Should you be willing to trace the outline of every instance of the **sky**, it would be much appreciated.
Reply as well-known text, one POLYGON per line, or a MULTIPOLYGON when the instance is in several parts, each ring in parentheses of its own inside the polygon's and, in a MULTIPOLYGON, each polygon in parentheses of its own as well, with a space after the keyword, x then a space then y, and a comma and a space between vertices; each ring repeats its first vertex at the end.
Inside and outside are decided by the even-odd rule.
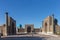
POLYGON ((9 13, 9 17, 10 16, 16 20, 16 25, 18 28, 19 24, 22 24, 24 28, 25 23, 26 24, 34 24, 35 29, 36 28, 40 28, 42 25, 42 21, 48 16, 53 14, 53 12, 55 16, 54 17, 58 19, 58 23, 60 26, 60 0, 0 0, 0 25, 1 25, 6 23, 5 16, 5 12, 8 12, 9 13))

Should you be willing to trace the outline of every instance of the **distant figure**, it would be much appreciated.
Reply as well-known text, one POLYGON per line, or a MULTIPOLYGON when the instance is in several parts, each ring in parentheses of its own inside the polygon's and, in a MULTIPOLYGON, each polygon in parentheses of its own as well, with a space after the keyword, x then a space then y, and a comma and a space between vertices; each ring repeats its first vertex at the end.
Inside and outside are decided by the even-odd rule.
POLYGON ((33 29, 32 33, 32 37, 33 37, 34 31, 33 29))

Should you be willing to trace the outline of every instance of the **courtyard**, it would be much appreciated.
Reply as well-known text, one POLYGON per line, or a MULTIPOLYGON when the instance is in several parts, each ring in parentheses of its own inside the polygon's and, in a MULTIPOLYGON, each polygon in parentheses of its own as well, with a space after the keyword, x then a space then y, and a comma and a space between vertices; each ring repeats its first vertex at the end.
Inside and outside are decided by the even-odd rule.
POLYGON ((30 34, 31 35, 26 34, 28 35, 16 35, 4 36, 1 37, 1 40, 60 40, 60 37, 51 36, 49 35, 37 34, 32 34, 34 35, 30 34))

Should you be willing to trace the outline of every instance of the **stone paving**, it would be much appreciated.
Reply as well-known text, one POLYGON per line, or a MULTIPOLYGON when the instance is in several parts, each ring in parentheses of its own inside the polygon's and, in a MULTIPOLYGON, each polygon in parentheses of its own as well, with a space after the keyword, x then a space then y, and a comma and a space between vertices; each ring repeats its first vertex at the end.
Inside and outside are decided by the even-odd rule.
POLYGON ((32 35, 34 36, 30 35, 12 35, 14 36, 10 35, 12 36, 2 37, 1 40, 60 40, 60 37, 55 37, 47 35, 45 35, 39 34, 41 35, 37 34, 32 35))

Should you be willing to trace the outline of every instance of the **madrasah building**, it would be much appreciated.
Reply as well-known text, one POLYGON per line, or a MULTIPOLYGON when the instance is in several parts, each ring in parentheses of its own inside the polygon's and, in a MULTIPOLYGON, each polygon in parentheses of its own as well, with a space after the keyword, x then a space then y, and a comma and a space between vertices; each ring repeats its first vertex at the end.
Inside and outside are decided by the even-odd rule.
POLYGON ((0 30, 1 36, 15 35, 16 33, 16 22, 13 18, 8 15, 8 12, 5 13, 6 23, 0 26, 0 30))
POLYGON ((6 12, 6 24, 5 24, 1 26, 0 27, 0 31, 2 36, 15 35, 21 33, 26 33, 30 34, 34 32, 35 33, 40 34, 38 33, 51 34, 60 34, 60 26, 58 25, 58 21, 54 16, 54 15, 46 17, 42 22, 42 28, 34 28, 34 24, 25 24, 25 28, 17 28, 16 25, 16 19, 15 21, 12 17, 8 16, 8 12, 6 12))
POLYGON ((33 27, 35 26, 33 24, 29 25, 31 24, 27 24, 26 23, 25 28, 20 29, 22 28, 18 29, 18 32, 23 32, 28 33, 32 33, 33 29, 35 31, 33 32, 40 34, 38 33, 49 34, 60 34, 60 26, 58 25, 58 21, 55 17, 54 19, 54 13, 53 15, 46 17, 42 22, 42 28, 38 28, 38 29, 33 27))
POLYGON ((58 25, 58 21, 55 17, 54 19, 54 13, 52 16, 48 16, 48 17, 43 20, 45 21, 42 21, 42 33, 49 34, 60 34, 60 26, 58 25))
POLYGON ((21 33, 24 34, 24 33, 27 34, 25 33, 30 34, 34 32, 36 34, 37 34, 41 31, 40 28, 34 28, 34 24, 25 24, 24 28, 20 28, 16 29, 18 30, 17 34, 21 33))

